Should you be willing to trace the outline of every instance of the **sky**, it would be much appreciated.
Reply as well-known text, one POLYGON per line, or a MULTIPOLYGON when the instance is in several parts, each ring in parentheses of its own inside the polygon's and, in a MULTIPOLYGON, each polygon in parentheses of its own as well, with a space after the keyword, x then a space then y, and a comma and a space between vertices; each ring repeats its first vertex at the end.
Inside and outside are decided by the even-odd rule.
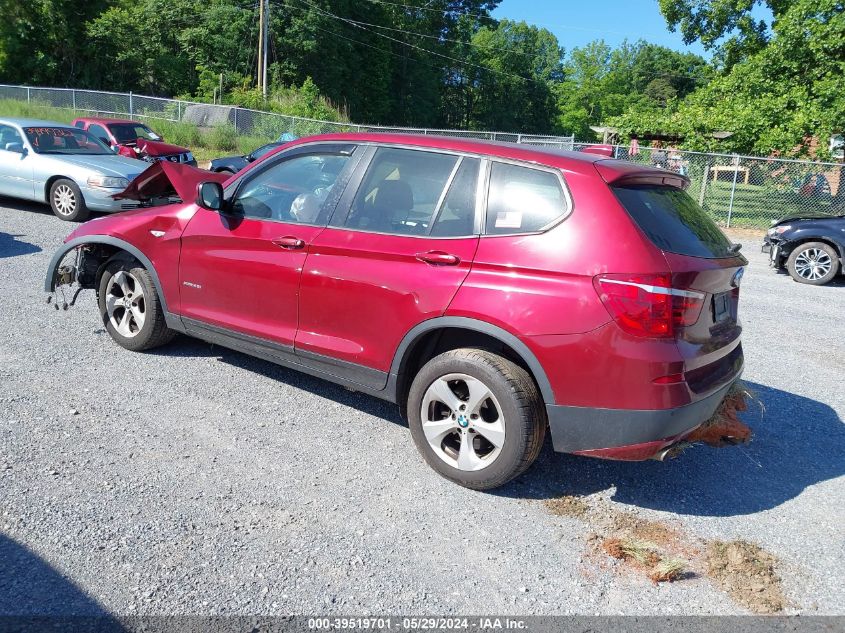
MULTIPOLYGON (((659 9, 657 0, 502 0, 500 5, 493 13, 493 17, 522 20, 553 32, 567 52, 596 39, 603 39, 612 46, 618 45, 626 38, 632 41, 641 39, 681 51, 694 53, 710 58, 698 41, 689 46, 685 45, 680 34, 670 32, 659 9)), ((765 18, 768 13, 758 7, 753 13, 759 18, 765 18)))

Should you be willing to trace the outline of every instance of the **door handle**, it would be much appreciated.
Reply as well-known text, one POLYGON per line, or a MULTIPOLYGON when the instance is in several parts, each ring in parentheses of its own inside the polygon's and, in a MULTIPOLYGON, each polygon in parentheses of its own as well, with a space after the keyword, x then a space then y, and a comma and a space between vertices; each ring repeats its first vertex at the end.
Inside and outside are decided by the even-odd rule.
POLYGON ((293 236, 285 236, 271 240, 276 245, 287 250, 297 250, 305 247, 305 241, 293 236))
POLYGON ((446 253, 441 251, 430 251, 428 252, 418 253, 415 258, 425 263, 440 266, 453 266, 460 263, 460 258, 455 255, 446 253))

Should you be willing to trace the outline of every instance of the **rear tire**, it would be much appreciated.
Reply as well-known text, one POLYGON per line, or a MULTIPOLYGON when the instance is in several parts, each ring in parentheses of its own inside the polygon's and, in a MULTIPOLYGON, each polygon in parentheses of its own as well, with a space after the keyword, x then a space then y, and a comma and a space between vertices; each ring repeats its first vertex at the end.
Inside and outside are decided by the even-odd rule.
POLYGON ((50 188, 48 201, 53 212, 56 216, 63 220, 81 222, 86 220, 90 214, 80 189, 75 182, 69 179, 62 178, 55 181, 50 188))
POLYGON ((542 447, 547 423, 542 399, 534 382, 526 370, 501 356, 479 349, 458 349, 441 354, 430 361, 416 375, 409 391, 407 407, 410 429, 414 442, 428 464, 442 476, 465 487, 477 490, 490 490, 503 485, 527 470, 536 459, 542 447))
POLYGON ((108 263, 101 277, 98 289, 98 304, 105 328, 116 343, 131 351, 142 351, 152 349, 170 342, 177 333, 167 328, 163 309, 149 272, 134 260, 116 259, 108 263))
POLYGON ((813 285, 824 285, 834 279, 839 269, 839 255, 833 247, 823 242, 807 242, 799 245, 789 255, 786 266, 789 273, 796 282, 813 285))

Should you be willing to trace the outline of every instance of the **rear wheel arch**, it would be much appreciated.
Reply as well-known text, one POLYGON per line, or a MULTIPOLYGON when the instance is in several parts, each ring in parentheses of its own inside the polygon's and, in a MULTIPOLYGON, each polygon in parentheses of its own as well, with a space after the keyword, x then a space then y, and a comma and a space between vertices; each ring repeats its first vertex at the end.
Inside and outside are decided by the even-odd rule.
POLYGON ((554 404, 554 397, 550 382, 540 362, 524 342, 508 331, 484 321, 463 317, 439 317, 421 323, 408 332, 397 349, 390 372, 396 383, 396 399, 404 415, 409 390, 415 376, 428 361, 445 352, 463 348, 481 349, 495 353, 524 368, 535 382, 545 404, 554 404))

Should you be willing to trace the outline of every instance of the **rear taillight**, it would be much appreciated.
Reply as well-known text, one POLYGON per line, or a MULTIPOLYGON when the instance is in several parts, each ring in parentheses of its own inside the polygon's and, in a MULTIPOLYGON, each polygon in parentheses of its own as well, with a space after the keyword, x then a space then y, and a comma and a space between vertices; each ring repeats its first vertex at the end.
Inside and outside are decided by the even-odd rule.
POLYGON ((594 286, 610 315, 623 330, 633 335, 645 337, 672 338, 678 328, 694 325, 700 316, 706 294, 697 291, 673 287, 671 274, 642 275, 626 274, 605 274, 594 277, 594 286))

